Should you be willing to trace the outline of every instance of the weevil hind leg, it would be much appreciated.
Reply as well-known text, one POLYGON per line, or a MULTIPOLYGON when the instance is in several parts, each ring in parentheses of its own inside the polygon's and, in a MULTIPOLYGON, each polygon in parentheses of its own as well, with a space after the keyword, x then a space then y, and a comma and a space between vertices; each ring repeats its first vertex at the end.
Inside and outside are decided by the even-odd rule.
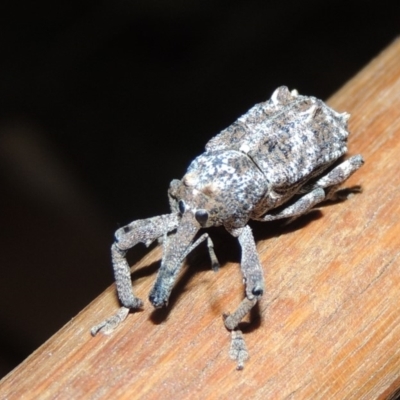
POLYGON ((330 188, 327 192, 327 199, 334 202, 337 201, 342 201, 346 200, 355 194, 358 194, 363 192, 362 188, 360 185, 356 185, 351 187, 345 188, 339 188, 340 185, 339 185, 330 188))
POLYGON ((350 195, 361 192, 362 190, 361 186, 357 186, 339 189, 342 183, 344 182, 365 163, 361 155, 355 155, 346 160, 335 167, 325 175, 318 179, 311 187, 315 190, 318 188, 323 188, 325 192, 325 198, 322 200, 337 201, 342 201, 347 199, 350 195))
MULTIPOLYGON (((289 218, 286 225, 292 222, 300 216, 305 214, 311 210, 316 205, 326 200, 342 200, 347 197, 344 190, 337 190, 340 185, 362 166, 364 162, 361 155, 356 155, 346 160, 342 163, 338 165, 325 175, 312 184, 312 185, 305 194, 287 207, 284 208, 277 213, 274 213, 273 210, 261 217, 253 219, 260 221, 271 221, 280 219, 289 218)), ((356 187, 347 191, 348 194, 360 191, 360 187, 356 187)))
POLYGON ((237 361, 237 369, 242 369, 246 360, 248 359, 248 354, 242 332, 237 328, 240 322, 248 314, 261 298, 264 292, 264 281, 262 268, 259 260, 253 235, 249 226, 244 226, 246 227, 230 231, 233 235, 238 237, 242 252, 241 259, 241 269, 245 286, 245 297, 233 313, 224 315, 224 320, 225 326, 231 333, 231 345, 229 354, 231 358, 237 361))
POLYGON ((281 210, 277 213, 268 213, 264 216, 257 218, 253 219, 264 222, 288 218, 287 224, 292 222, 300 216, 305 214, 311 210, 315 205, 325 200, 326 196, 325 192, 323 188, 318 187, 310 192, 301 197, 296 201, 289 206, 281 210))
MULTIPOLYGON (((343 196, 339 196, 341 191, 336 189, 345 181, 356 171, 365 163, 361 155, 355 155, 346 160, 334 168, 315 182, 314 187, 320 187, 326 189, 326 200, 336 200, 343 199, 343 196)), ((355 187, 354 190, 349 192, 352 193, 360 191, 360 187, 355 187)))
POLYGON ((112 261, 117 291, 118 297, 122 306, 115 315, 108 318, 92 328, 91 332, 93 336, 100 332, 108 334, 115 330, 126 317, 131 309, 140 309, 143 305, 142 300, 135 296, 133 292, 130 267, 127 261, 126 256, 127 250, 139 243, 144 243, 147 247, 153 242, 161 237, 165 236, 177 227, 179 222, 179 216, 175 213, 158 216, 147 219, 135 221, 117 230, 115 234, 116 241, 111 248, 112 261))

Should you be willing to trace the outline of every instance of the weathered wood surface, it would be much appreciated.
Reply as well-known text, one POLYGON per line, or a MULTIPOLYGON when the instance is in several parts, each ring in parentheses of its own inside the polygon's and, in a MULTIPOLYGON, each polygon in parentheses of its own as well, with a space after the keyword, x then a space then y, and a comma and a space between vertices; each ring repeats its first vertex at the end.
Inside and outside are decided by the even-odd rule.
MULTIPOLYGON (((257 224, 255 228, 258 249, 265 272, 267 291, 251 323, 243 328, 251 358, 240 372, 228 356, 230 337, 223 325, 221 313, 234 309, 244 293, 238 266, 239 252, 234 240, 217 231, 217 254, 224 263, 218 274, 211 271, 204 248, 197 251, 173 292, 168 309, 155 312, 147 301, 144 311, 129 315, 125 323, 110 336, 99 335, 92 339, 89 333, 91 326, 115 312, 118 306, 113 286, 105 292, 18 367, 0 382, 0 397, 11 399, 80 399, 85 398, 108 399, 207 398, 298 399, 365 399, 388 398, 400 385, 400 269, 399 264, 400 242, 400 40, 394 43, 330 99, 329 103, 337 110, 351 112, 349 154, 362 153, 367 163, 348 181, 347 186, 361 184, 364 192, 344 202, 325 207, 287 227, 281 228, 276 224, 257 224)), ((132 276, 137 296, 147 299, 160 255, 160 249, 156 248, 139 261, 132 276)))

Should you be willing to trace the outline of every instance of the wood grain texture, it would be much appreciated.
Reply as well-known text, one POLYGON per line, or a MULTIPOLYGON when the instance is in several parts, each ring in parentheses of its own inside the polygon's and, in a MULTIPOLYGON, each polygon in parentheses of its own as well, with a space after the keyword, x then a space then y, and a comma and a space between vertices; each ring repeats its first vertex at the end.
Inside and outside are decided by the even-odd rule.
MULTIPOLYGON (((391 395, 400 385, 400 308, 398 304, 400 292, 400 40, 394 43, 328 101, 336 110, 351 112, 349 154, 363 153, 366 163, 345 185, 362 185, 364 191, 344 202, 324 207, 290 226, 282 228, 277 224, 255 224, 254 229, 261 261, 264 267, 267 291, 250 323, 243 325, 250 358, 243 371, 237 371, 228 355, 230 336, 223 326, 221 313, 234 309, 244 295, 238 263, 239 251, 235 241, 221 231, 215 233, 216 253, 224 264, 218 273, 211 271, 205 248, 199 249, 190 259, 190 268, 185 269, 174 291, 168 309, 154 311, 147 301, 144 311, 129 315, 124 324, 110 336, 99 335, 92 339, 89 333, 91 326, 115 312, 118 306, 113 285, 18 367, 0 382, 0 397, 10 399, 111 399, 162 398, 185 399, 190 398, 315 399, 383 399, 391 395)), ((136 295, 147 300, 160 256, 160 248, 155 248, 136 264, 133 275, 136 295)))

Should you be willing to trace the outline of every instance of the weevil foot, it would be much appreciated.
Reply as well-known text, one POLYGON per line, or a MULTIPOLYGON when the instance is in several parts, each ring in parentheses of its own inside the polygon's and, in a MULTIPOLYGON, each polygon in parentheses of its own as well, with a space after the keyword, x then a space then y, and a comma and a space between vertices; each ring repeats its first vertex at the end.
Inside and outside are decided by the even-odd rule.
POLYGON ((229 313, 224 313, 223 316, 225 326, 228 330, 232 331, 236 329, 241 320, 247 315, 257 302, 257 298, 249 299, 245 297, 240 304, 236 311, 231 314, 229 313))
POLYGON ((223 314, 224 323, 226 328, 231 332, 231 344, 229 354, 231 359, 237 361, 237 370, 240 370, 244 368, 244 363, 249 357, 246 345, 241 331, 237 329, 238 325, 245 315, 247 315, 257 302, 257 298, 249 299, 246 296, 242 301, 237 309, 234 313, 230 314, 223 314))
POLYGON ((348 199, 356 194, 362 193, 362 188, 360 185, 356 185, 348 188, 345 188, 341 189, 334 191, 333 190, 331 194, 329 191, 328 199, 331 201, 343 201, 348 199))
POLYGON ((244 363, 248 360, 249 356, 246 344, 241 331, 239 330, 231 331, 231 344, 229 352, 229 355, 232 360, 237 361, 237 365, 236 369, 241 371, 244 367, 244 363))
POLYGON ((122 322, 125 320, 128 314, 130 309, 126 307, 121 307, 116 314, 98 324, 91 329, 91 335, 94 336, 99 332, 101 332, 106 335, 112 333, 120 324, 122 322))
POLYGON ((218 272, 219 268, 220 268, 220 264, 217 258, 214 250, 214 246, 212 241, 210 237, 207 237, 207 244, 211 261, 212 269, 214 272, 218 272))
POLYGON ((220 268, 220 264, 219 264, 218 260, 214 260, 216 261, 212 261, 212 269, 214 272, 218 272, 220 268))

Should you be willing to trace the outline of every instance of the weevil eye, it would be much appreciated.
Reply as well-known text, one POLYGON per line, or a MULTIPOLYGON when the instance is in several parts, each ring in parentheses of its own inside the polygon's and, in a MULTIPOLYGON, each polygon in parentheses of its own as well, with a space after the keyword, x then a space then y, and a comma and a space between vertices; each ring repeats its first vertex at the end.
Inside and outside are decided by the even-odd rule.
POLYGON ((182 215, 185 212, 186 206, 184 201, 183 200, 179 200, 178 205, 179 210, 182 215))
POLYGON ((198 221, 200 225, 205 225, 207 221, 209 216, 207 211, 203 209, 200 209, 196 211, 195 216, 196 220, 198 221))
POLYGON ((252 293, 254 296, 259 297, 263 295, 263 290, 264 289, 255 287, 254 289, 253 287, 252 293))

